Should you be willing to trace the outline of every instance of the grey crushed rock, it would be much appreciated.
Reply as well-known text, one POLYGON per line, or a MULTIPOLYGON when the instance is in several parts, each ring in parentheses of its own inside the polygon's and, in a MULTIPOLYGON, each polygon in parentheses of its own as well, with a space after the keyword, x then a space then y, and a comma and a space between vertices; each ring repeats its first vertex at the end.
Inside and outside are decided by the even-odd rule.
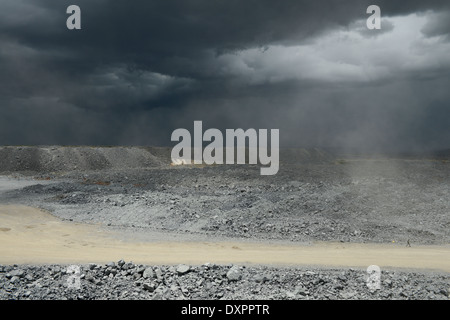
POLYGON ((242 273, 238 266, 232 266, 229 271, 228 271, 226 275, 228 280, 231 281, 237 281, 241 280, 242 276, 242 273))
POLYGON ((145 269, 143 273, 143 278, 147 279, 148 278, 153 278, 155 275, 152 268, 150 267, 149 267, 145 269))
POLYGON ((321 241, 350 242, 400 243, 406 246, 409 240, 411 247, 422 244, 447 244, 450 237, 449 223, 450 199, 450 171, 446 162, 424 160, 355 161, 341 164, 325 159, 316 162, 306 161, 299 164, 281 163, 279 173, 274 176, 261 176, 257 166, 214 166, 202 168, 178 168, 158 167, 56 172, 27 172, 36 178, 49 180, 35 181, 33 185, 0 194, 0 202, 20 203, 45 209, 61 219, 84 223, 93 223, 129 231, 155 232, 195 236, 199 234, 212 237, 228 237, 241 239, 278 240, 297 242, 321 241))
POLYGON ((189 272, 190 268, 189 266, 185 265, 182 264, 177 267, 176 272, 180 275, 181 275, 185 274, 189 272))
MULTIPOLYGON (((188 299, 196 300, 237 299, 311 299, 354 300, 367 299, 382 300, 386 299, 441 300, 449 299, 450 274, 432 272, 426 273, 382 270, 380 290, 370 290, 366 283, 366 270, 349 269, 281 268, 262 266, 235 266, 216 265, 188 266, 189 272, 181 273, 171 271, 181 266, 145 266, 127 263, 127 273, 107 274, 108 265, 96 265, 92 270, 90 265, 80 265, 81 273, 86 275, 80 279, 80 289, 68 288, 68 274, 53 273, 57 266, 61 271, 68 266, 24 265, 19 269, 33 278, 13 276, 8 279, 7 274, 17 274, 18 267, 0 266, 0 300, 10 299, 57 300, 63 299, 80 300, 107 300, 127 299, 134 300, 167 299, 171 300, 188 299), (143 268, 147 270, 159 270, 159 277, 142 277, 137 280, 133 277, 143 268)), ((182 269, 186 270, 184 264, 182 269)))

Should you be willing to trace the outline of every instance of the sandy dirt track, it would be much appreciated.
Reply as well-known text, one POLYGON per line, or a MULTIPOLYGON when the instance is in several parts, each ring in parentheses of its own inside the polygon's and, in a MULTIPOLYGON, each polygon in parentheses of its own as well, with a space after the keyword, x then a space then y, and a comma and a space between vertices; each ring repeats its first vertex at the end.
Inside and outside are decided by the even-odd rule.
POLYGON ((18 264, 75 263, 103 263, 123 259, 145 264, 173 264, 180 263, 201 264, 207 262, 225 264, 229 263, 238 264, 292 265, 350 267, 366 267, 373 264, 383 267, 422 269, 430 269, 450 272, 450 247, 445 245, 441 246, 418 246, 408 247, 396 244, 378 244, 334 243, 318 242, 311 245, 277 244, 269 244, 258 242, 213 242, 193 241, 183 242, 133 241, 128 237, 121 237, 120 233, 108 231, 97 226, 63 221, 44 211, 26 206, 2 205, 0 209, 0 264, 18 264))

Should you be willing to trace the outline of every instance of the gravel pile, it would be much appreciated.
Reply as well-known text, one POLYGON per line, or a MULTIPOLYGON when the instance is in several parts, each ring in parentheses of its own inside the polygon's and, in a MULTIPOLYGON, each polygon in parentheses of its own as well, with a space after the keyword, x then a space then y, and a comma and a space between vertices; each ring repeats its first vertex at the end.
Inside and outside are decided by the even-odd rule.
MULTIPOLYGON (((99 170, 108 169, 116 169, 120 170, 132 168, 165 168, 170 167, 171 161, 171 148, 165 147, 139 147, 135 146, 125 147, 116 146, 112 147, 84 146, 0 146, 0 173, 4 174, 9 173, 20 173, 28 175, 39 173, 53 173, 58 172, 99 170)), ((318 163, 332 159, 332 156, 318 149, 285 149, 280 152, 280 160, 284 163, 297 163, 298 161, 318 163)))
POLYGON ((375 162, 371 164, 347 163, 284 165, 275 177, 261 177, 258 168, 253 166, 216 166, 201 168, 181 168, 146 170, 140 169, 70 172, 62 176, 48 175, 46 182, 7 193, 0 197, 1 202, 20 203, 46 209, 62 219, 86 223, 93 223, 120 228, 137 228, 141 230, 211 235, 235 238, 296 241, 305 242, 318 240, 323 241, 396 243, 427 244, 446 244, 450 238, 450 164, 440 162, 405 161, 401 162, 375 162))
POLYGON ((95 170, 119 168, 158 168, 168 164, 170 152, 168 148, 121 147, 88 147, 84 146, 76 147, 70 147, 50 146, 46 147, 28 146, 19 147, 13 146, 7 147, 0 147, 0 172, 21 172, 26 174, 52 172, 60 172, 76 170, 95 170))
POLYGON ((226 299, 280 299, 284 300, 301 299, 413 299, 440 300, 449 298, 450 290, 449 274, 426 274, 395 271, 382 271, 379 290, 371 290, 367 285, 368 274, 364 271, 352 269, 342 270, 334 270, 267 267, 205 264, 201 266, 153 266, 139 265, 121 260, 103 265, 93 264, 78 266, 80 273, 70 273, 72 267, 64 265, 31 266, 31 265, 0 266, 0 299, 64 300, 69 299, 92 300, 118 299, 122 300, 127 299, 133 300, 146 299, 160 300, 167 299, 211 300, 226 299), (80 279, 79 288, 73 286, 76 282, 71 281, 75 275, 80 279))

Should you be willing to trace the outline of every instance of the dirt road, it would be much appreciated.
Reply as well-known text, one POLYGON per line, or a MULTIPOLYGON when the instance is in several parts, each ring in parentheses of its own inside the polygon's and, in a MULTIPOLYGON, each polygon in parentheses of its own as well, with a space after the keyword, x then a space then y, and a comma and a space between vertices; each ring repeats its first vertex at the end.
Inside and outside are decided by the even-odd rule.
POLYGON ((153 241, 130 240, 129 234, 125 239, 119 232, 108 231, 98 226, 63 221, 44 211, 26 206, 4 205, 0 207, 0 264, 18 264, 75 263, 101 263, 123 259, 145 264, 173 264, 180 263, 201 264, 207 262, 222 264, 232 263, 240 264, 290 265, 340 267, 366 267, 373 264, 384 267, 424 269, 432 269, 450 272, 450 246, 418 246, 408 247, 396 244, 370 244, 328 243, 320 242, 309 245, 305 244, 301 245, 275 244, 257 242, 205 242, 189 241, 177 242, 177 240, 161 242, 153 241))

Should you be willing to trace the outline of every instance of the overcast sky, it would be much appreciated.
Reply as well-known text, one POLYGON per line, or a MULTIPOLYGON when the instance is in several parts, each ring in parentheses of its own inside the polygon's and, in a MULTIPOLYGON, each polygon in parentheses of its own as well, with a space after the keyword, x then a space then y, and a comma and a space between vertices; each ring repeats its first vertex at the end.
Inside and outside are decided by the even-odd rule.
POLYGON ((185 127, 193 133, 193 120, 202 120, 204 128, 253 128, 280 129, 280 146, 354 148, 365 151, 415 151, 450 148, 450 1, 368 1, 354 0, 350 1, 196 0, 147 0, 143 1, 107 0, 0 0, 0 144, 124 145, 174 145, 170 141, 172 130, 185 127), (368 30, 366 8, 372 4, 380 5, 382 15, 381 30, 368 30), (72 4, 80 5, 82 30, 68 30, 66 8, 72 4))

